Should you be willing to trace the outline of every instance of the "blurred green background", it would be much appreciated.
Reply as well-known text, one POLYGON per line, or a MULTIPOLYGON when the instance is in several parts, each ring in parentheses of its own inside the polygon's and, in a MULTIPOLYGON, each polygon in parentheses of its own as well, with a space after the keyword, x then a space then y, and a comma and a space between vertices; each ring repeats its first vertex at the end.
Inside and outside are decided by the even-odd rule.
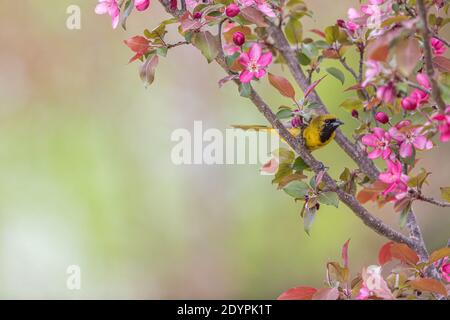
MULTIPOLYGON (((137 73, 137 64, 126 65, 132 54, 122 41, 146 28, 154 28, 165 14, 155 0, 149 12, 135 14, 128 22, 128 31, 111 29, 109 17, 94 15, 96 1, 68 0, 23 0, 19 1, 3 1, 0 7, 0 181, 0 298, 152 298, 274 298, 287 288, 298 285, 322 286, 326 261, 339 260, 341 245, 350 237, 350 262, 354 274, 364 265, 376 263, 377 250, 385 240, 373 233, 343 206, 338 209, 323 206, 309 238, 304 232, 299 214, 300 206, 270 183, 271 178, 260 176, 258 165, 174 166, 170 160, 171 132, 178 128, 193 129, 193 120, 202 120, 204 128, 218 128, 223 130, 236 123, 265 123, 247 99, 239 98, 232 83, 218 89, 217 81, 225 75, 215 64, 208 65, 198 51, 189 47, 176 48, 160 61, 154 85, 145 91, 137 73), (66 29, 66 9, 72 3, 82 8, 82 29, 73 31, 66 29), (66 268, 70 265, 80 265, 82 275, 82 290, 68 290, 66 268)), ((443 246, 449 236, 450 212, 426 205, 415 205, 430 249, 443 246)), ((314 19, 305 19, 305 30, 323 27, 344 16, 349 5, 358 6, 358 1, 341 1, 323 0, 307 2, 315 14, 314 19)), ((431 186, 426 188, 429 194, 439 196, 439 186, 449 185, 450 172, 441 166, 448 163, 450 149, 447 144, 428 153, 422 164, 434 168, 431 186)), ((347 123, 344 129, 348 134, 358 124, 337 107, 347 95, 338 81, 329 77, 318 87, 324 101, 347 123)), ((337 175, 346 166, 354 167, 334 143, 316 155, 337 175)), ((265 78, 258 87, 274 107, 288 102, 269 87, 265 78)), ((399 217, 388 207, 381 211, 372 207, 374 214, 395 225, 399 217)), ((175 31, 170 39, 178 39, 175 31)))

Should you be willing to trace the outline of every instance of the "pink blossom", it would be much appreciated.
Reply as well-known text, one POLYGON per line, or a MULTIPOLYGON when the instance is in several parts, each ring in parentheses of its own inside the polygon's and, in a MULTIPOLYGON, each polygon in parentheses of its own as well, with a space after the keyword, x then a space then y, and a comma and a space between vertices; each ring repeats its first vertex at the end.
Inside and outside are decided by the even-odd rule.
POLYGON ((116 0, 99 0, 99 2, 96 7, 95 9, 95 13, 100 15, 107 14, 112 18, 112 26, 114 29, 118 26, 120 18, 120 10, 116 0))
POLYGON ((377 95, 377 97, 380 101, 384 101, 386 103, 390 103, 393 101, 396 94, 394 86, 392 82, 390 82, 386 85, 378 87, 376 95, 377 95))
POLYGON ((349 20, 354 20, 358 19, 362 17, 362 15, 359 11, 354 8, 349 8, 347 12, 347 13, 349 20))
POLYGON ((244 66, 245 70, 240 74, 240 81, 243 83, 247 83, 251 81, 255 77, 258 79, 263 77, 266 73, 266 68, 272 61, 272 54, 270 51, 262 54, 262 48, 258 43, 254 43, 248 52, 244 52, 240 55, 239 60, 240 64, 244 66))
POLYGON ((149 6, 150 4, 150 0, 135 0, 134 3, 135 7, 138 11, 142 11, 146 10, 149 6))
POLYGON ((424 136, 421 132, 422 128, 418 127, 409 129, 398 130, 396 127, 392 127, 389 131, 389 135, 400 144, 399 153, 401 157, 406 158, 411 157, 413 153, 413 147, 419 150, 428 150, 433 147, 433 143, 424 136))
POLYGON ((450 106, 447 106, 447 107, 444 113, 439 113, 433 116, 432 119, 438 121, 439 125, 438 124, 438 129, 440 133, 440 141, 445 142, 450 141, 450 106))
POLYGON ((384 0, 369 0, 369 3, 372 5, 381 5, 386 1, 384 0))
POLYGON ((224 53, 227 55, 233 55, 235 53, 240 51, 240 47, 232 43, 228 44, 224 44, 223 47, 224 53))
POLYGON ((385 195, 389 194, 391 192, 398 193, 402 193, 408 190, 407 183, 409 179, 407 175, 403 173, 402 168, 402 163, 398 160, 393 161, 388 159, 386 160, 387 166, 387 172, 380 173, 379 180, 389 185, 383 192, 382 194, 385 195))
POLYGON ((370 267, 364 268, 361 275, 362 279, 362 286, 356 299, 361 300, 365 300, 372 296, 383 299, 390 300, 395 299, 391 292, 386 282, 383 278, 381 274, 381 266, 375 265, 371 265, 370 267))
POLYGON ((426 89, 431 89, 431 84, 429 79, 427 75, 423 73, 418 73, 416 76, 416 78, 419 84, 420 85, 426 89))
POLYGON ((409 96, 415 100, 418 106, 422 105, 428 102, 429 96, 426 92, 423 91, 418 89, 414 89, 409 96))
POLYGON ((279 165, 279 161, 277 157, 273 157, 266 163, 261 167, 260 171, 261 175, 273 175, 277 172, 279 165))
POLYGON ((369 60, 366 62, 366 66, 365 79, 362 85, 364 87, 377 76, 381 73, 382 69, 381 64, 377 61, 373 60, 369 60))
POLYGON ((430 43, 434 55, 443 55, 446 51, 447 49, 444 43, 441 41, 435 38, 431 38, 433 39, 430 39, 430 43))
POLYGON ((272 18, 276 17, 275 13, 269 3, 265 0, 238 0, 239 4, 245 8, 246 7, 255 6, 259 11, 263 13, 267 16, 272 18))
POLYGON ((380 156, 384 159, 388 159, 391 154, 390 143, 391 139, 388 133, 381 128, 376 127, 372 130, 373 132, 372 134, 368 134, 363 136, 361 141, 364 145, 374 148, 368 154, 368 158, 373 159, 379 158, 380 156))
POLYGON ((450 282, 450 263, 448 257, 446 257, 441 261, 443 262, 440 262, 442 265, 440 269, 441 274, 443 279, 447 282, 450 282))

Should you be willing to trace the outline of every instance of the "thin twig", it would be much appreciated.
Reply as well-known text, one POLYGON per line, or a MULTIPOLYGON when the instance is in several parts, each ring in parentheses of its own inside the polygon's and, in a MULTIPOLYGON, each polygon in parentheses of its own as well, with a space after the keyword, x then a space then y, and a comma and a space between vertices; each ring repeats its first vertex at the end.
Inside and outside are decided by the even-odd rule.
MULTIPOLYGON (((356 216, 360 218, 366 225, 379 234, 393 241, 404 243, 416 251, 420 251, 420 244, 392 228, 379 219, 375 217, 362 206, 353 195, 347 193, 340 189, 334 180, 328 173, 324 173, 322 181, 332 190, 336 192, 340 200, 350 208, 356 216)), ((317 175, 323 171, 324 165, 313 157, 304 145, 302 137, 294 137, 277 117, 266 103, 262 99, 255 90, 251 86, 250 99, 260 112, 273 127, 278 130, 279 134, 286 142, 305 162, 317 175)), ((340 143, 344 142, 342 148, 355 157, 367 158, 361 149, 360 151, 341 133, 344 138, 340 143)), ((370 163, 358 158, 357 162, 362 167, 361 170, 365 170, 373 177, 378 178, 378 170, 369 159, 370 163)), ((232 74, 229 70, 227 66, 222 53, 221 52, 215 60, 228 74, 232 74)), ((182 13, 178 10, 171 10, 167 5, 165 0, 160 0, 167 12, 179 17, 182 13)), ((302 83, 301 87, 305 90, 309 85, 302 70, 300 68, 301 76, 296 79, 302 83)), ((315 100, 321 101, 314 91, 315 100)), ((323 105, 322 112, 327 112, 326 108, 323 105)), ((234 80, 235 84, 239 84, 239 80, 234 80)))
POLYGON ((432 37, 440 41, 446 45, 448 47, 450 47, 450 43, 445 39, 440 36, 435 32, 432 32, 432 37))
POLYGON ((422 86, 411 81, 405 79, 404 82, 409 86, 413 88, 418 89, 430 95, 431 93, 431 91, 429 89, 425 88, 422 86))
POLYGON ((432 53, 430 43, 431 33, 429 29, 427 18, 427 11, 423 0, 417 0, 417 6, 422 25, 421 31, 423 39, 424 51, 424 57, 425 61, 426 71, 431 83, 432 87, 432 96, 439 108, 443 111, 446 107, 445 103, 442 98, 441 93, 440 87, 435 79, 434 66, 433 68, 432 53))
POLYGON ((349 72, 350 72, 352 76, 353 76, 356 81, 358 81, 358 76, 353 68, 352 68, 347 64, 346 59, 346 58, 339 55, 339 60, 344 68, 349 72))
POLYGON ((414 199, 429 203, 441 207, 450 207, 450 203, 442 201, 437 200, 431 197, 424 196, 424 195, 418 192, 414 192, 412 195, 412 196, 414 199))

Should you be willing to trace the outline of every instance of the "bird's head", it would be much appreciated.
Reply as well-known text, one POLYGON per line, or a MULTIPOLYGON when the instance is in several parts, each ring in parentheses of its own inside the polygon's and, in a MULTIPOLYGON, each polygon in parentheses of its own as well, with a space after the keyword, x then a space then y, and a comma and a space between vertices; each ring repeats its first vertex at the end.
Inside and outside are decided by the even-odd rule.
POLYGON ((321 127, 320 138, 322 142, 329 140, 335 131, 338 127, 344 124, 343 122, 338 119, 333 115, 327 114, 328 115, 323 115, 319 116, 320 126, 321 127))

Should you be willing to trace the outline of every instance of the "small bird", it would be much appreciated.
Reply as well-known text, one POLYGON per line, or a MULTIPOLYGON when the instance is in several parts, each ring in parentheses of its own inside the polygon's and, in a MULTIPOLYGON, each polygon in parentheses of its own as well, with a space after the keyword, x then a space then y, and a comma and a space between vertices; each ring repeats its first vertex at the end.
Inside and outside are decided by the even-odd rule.
MULTIPOLYGON (((316 150, 330 143, 334 138, 336 134, 336 129, 344 123, 338 119, 334 115, 328 114, 320 115, 313 118, 303 131, 303 138, 304 138, 306 147, 311 151, 316 150)), ((236 125, 232 127, 246 130, 269 131, 277 131, 272 128, 267 126, 257 125, 236 125)), ((288 128, 289 132, 294 136, 298 136, 302 131, 302 128, 288 128)))

